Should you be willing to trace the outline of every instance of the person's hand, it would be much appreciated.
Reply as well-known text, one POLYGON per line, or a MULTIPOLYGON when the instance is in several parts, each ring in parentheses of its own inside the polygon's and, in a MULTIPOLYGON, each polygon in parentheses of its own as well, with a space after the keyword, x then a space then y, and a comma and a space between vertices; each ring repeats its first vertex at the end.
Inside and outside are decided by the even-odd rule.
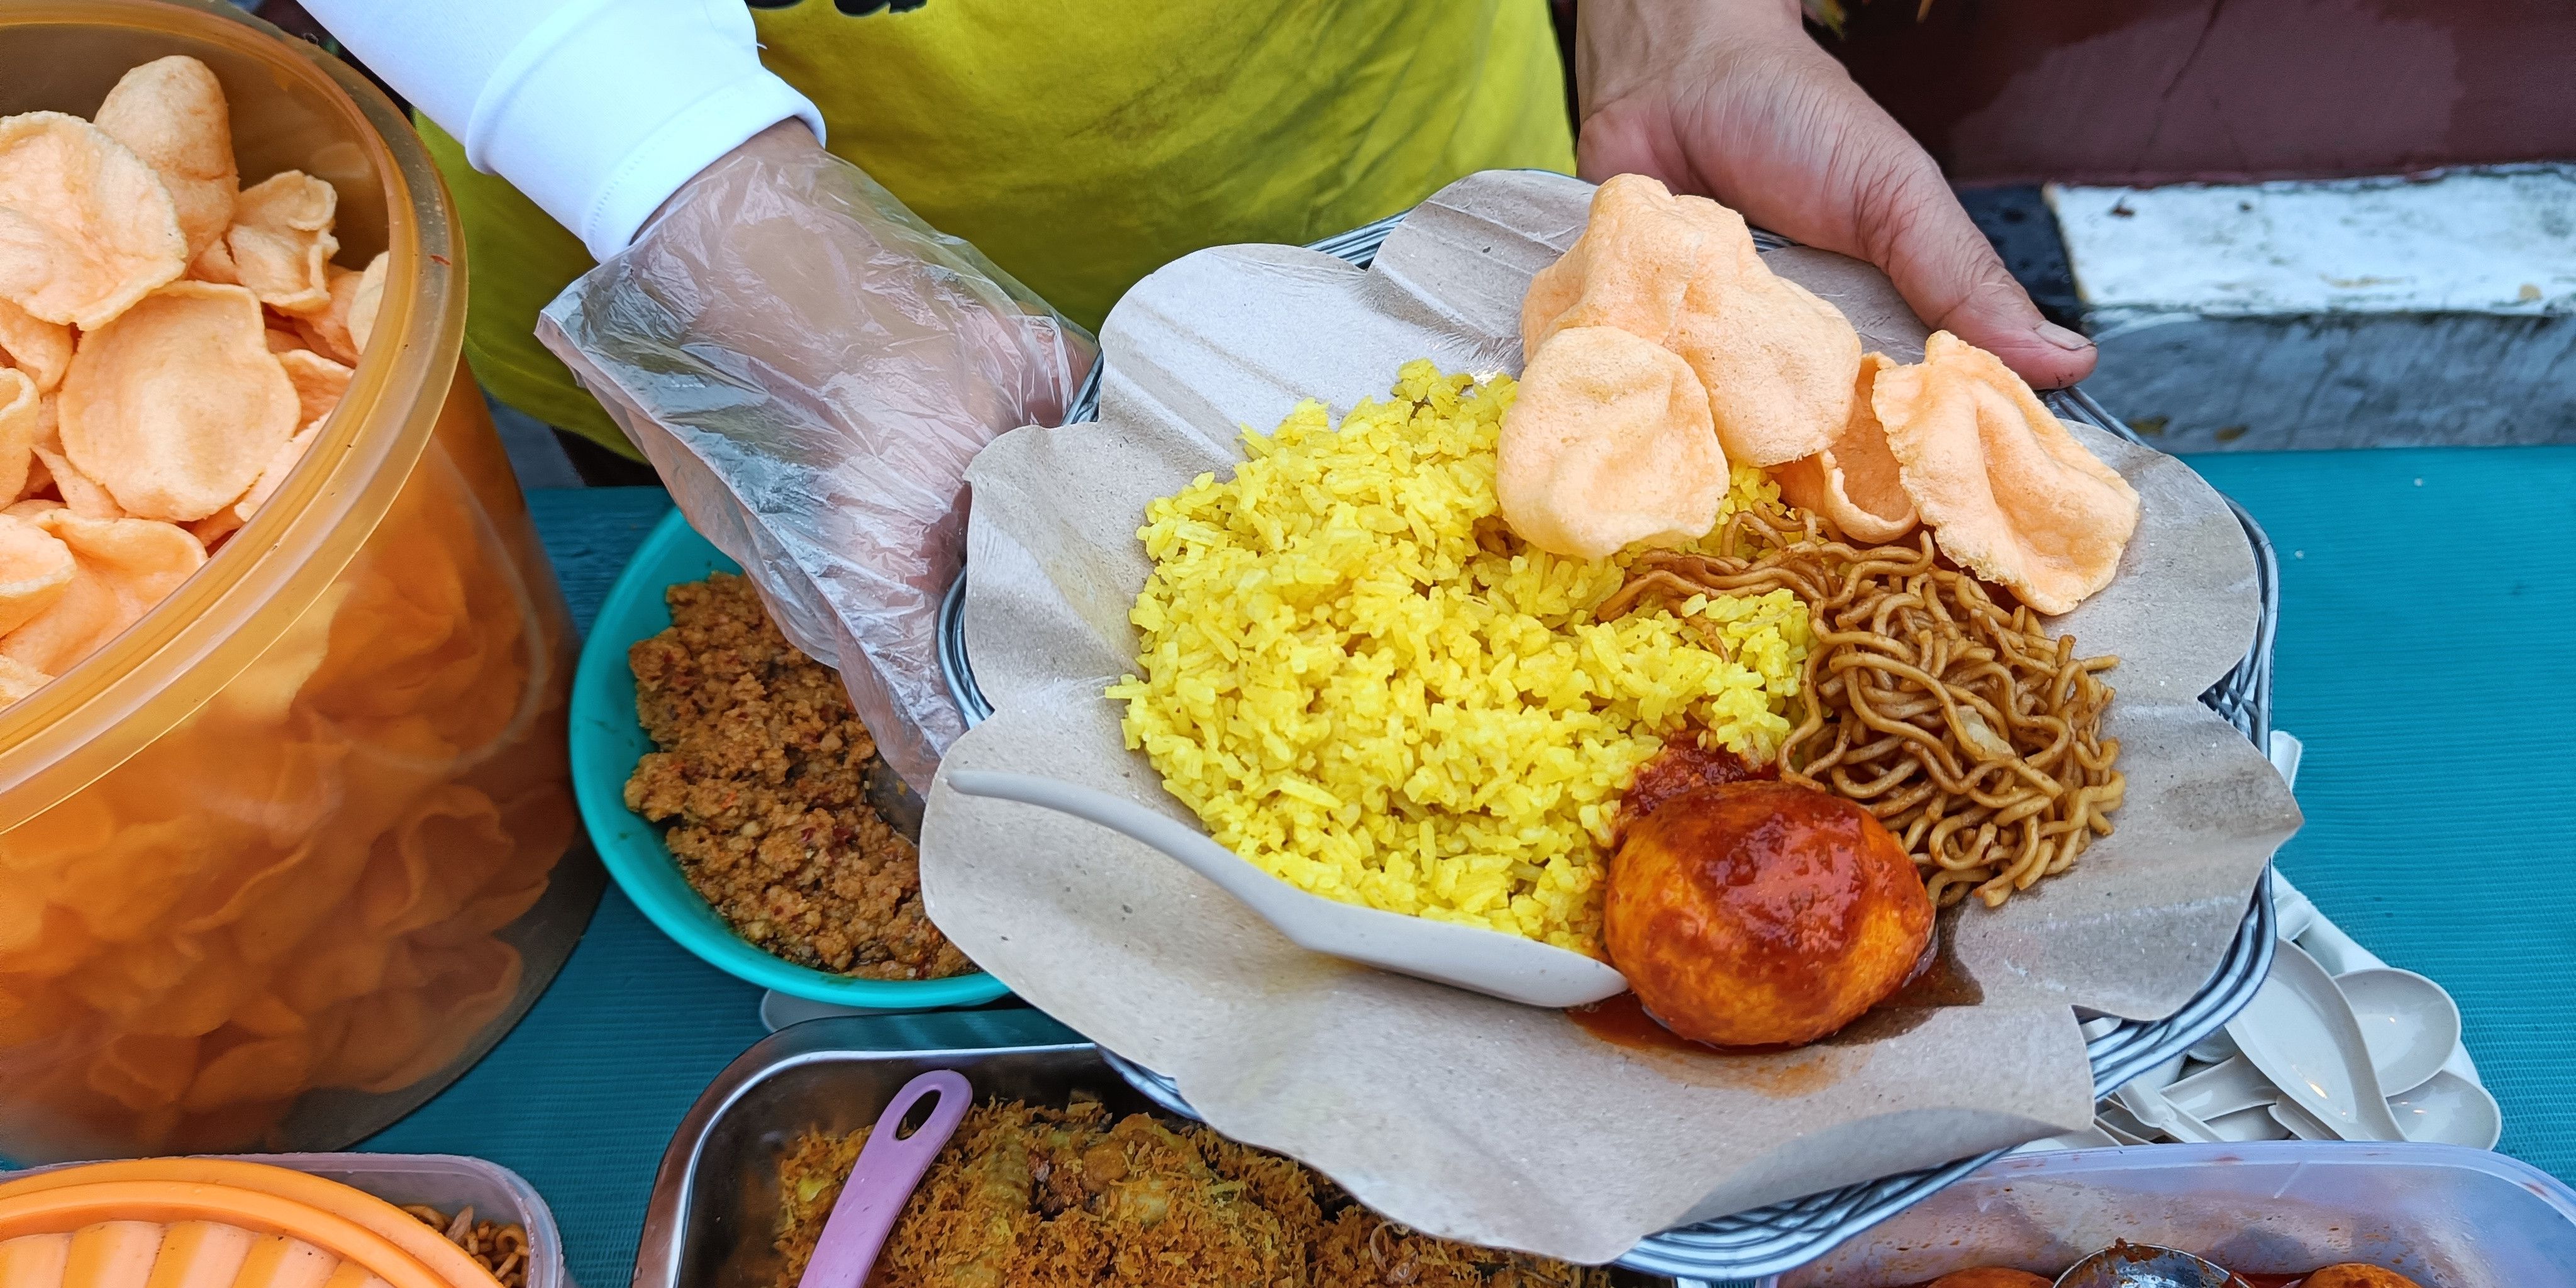
POLYGON ((920 789, 961 724, 937 663, 936 605, 962 565, 965 466, 997 434, 1027 424, 1058 424, 1094 356, 1090 339, 967 244, 933 231, 859 170, 824 151, 801 123, 776 125, 707 168, 666 202, 631 245, 576 282, 545 311, 539 331, 651 460, 693 526, 742 564, 790 641, 838 671, 889 764, 920 789))
POLYGON ((1674 190, 1711 196, 1739 210, 1748 220, 1802 243, 1862 258, 1884 270, 1924 322, 1993 352, 2039 389, 2062 387, 2083 378, 2095 365, 2095 348, 2079 334, 2046 321, 1960 206, 1933 160, 1803 31, 1795 0, 1584 0, 1578 10, 1579 170, 1594 181, 1627 171, 1656 177, 1674 190))

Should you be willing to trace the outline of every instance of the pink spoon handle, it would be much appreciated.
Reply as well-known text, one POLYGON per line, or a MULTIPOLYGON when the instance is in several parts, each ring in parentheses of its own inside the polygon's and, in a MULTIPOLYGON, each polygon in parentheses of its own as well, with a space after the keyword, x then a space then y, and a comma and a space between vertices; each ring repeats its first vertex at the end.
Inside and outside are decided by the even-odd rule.
POLYGON ((899 1214, 931 1164, 971 1106, 972 1094, 968 1079, 954 1070, 937 1070, 918 1075, 899 1091, 874 1126, 824 1227, 798 1288, 861 1288, 899 1214), (918 1101, 934 1094, 939 1099, 923 1125, 908 1137, 898 1136, 900 1126, 918 1101))

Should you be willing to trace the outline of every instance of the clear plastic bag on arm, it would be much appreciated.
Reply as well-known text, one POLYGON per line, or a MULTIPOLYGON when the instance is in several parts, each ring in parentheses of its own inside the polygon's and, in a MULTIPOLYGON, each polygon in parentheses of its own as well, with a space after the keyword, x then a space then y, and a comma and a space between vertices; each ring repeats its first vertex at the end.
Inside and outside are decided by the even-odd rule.
POLYGON ((777 126, 703 171, 675 194, 630 246, 574 283, 543 312, 538 331, 653 464, 694 527, 744 567, 788 640, 838 672, 888 763, 917 789, 926 789, 940 754, 963 727, 937 664, 936 607, 962 563, 966 464, 995 435, 1026 424, 1057 424, 1094 356, 1092 339, 964 241, 934 231, 860 170, 823 151, 799 124, 777 126))

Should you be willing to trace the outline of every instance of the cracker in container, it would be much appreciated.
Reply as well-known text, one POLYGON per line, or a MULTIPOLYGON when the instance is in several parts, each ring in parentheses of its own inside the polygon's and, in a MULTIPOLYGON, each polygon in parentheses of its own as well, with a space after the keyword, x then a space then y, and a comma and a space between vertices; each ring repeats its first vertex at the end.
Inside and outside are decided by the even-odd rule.
POLYGON ((150 519, 91 519, 66 509, 40 513, 33 524, 68 547, 76 568, 68 585, 48 607, 0 639, 0 653, 48 674, 58 674, 137 620, 205 562, 205 549, 180 526, 150 519))
POLYGON ((68 459, 59 434, 57 399, 48 398, 44 403, 39 436, 32 450, 34 461, 30 468, 30 481, 42 476, 42 486, 54 494, 53 499, 31 495, 22 498, 22 504, 43 504, 57 508, 66 508, 84 517, 98 519, 126 518, 126 513, 105 487, 68 459))
POLYGON ((45 400, 38 387, 23 371, 0 367, 0 492, 14 500, 25 492, 35 462, 34 449, 46 432, 45 400))
POLYGON ((224 239, 240 284, 252 290, 263 304, 289 314, 308 314, 325 310, 333 303, 327 268, 339 245, 331 230, 336 213, 336 191, 326 181, 290 169, 242 191, 236 205, 234 224, 224 239))
POLYGON ((187 265, 187 248, 170 194, 150 165, 91 123, 60 112, 32 112, 0 119, 0 298, 42 321, 91 329, 104 325, 146 294, 178 277, 187 265))
POLYGON ((39 523, 27 518, 0 516, 0 633, 11 631, 49 609, 69 588, 76 572, 73 556, 68 546, 39 523))
POLYGON ((299 424, 301 405, 295 385, 268 345, 260 304, 248 288, 182 281, 158 290, 100 331, 85 333, 65 380, 61 406, 61 436, 70 463, 101 483, 130 514, 175 522, 202 519, 241 496, 299 424))
POLYGON ((233 221, 239 185, 229 126, 229 110, 220 82, 202 62, 185 56, 168 56, 130 69, 104 99, 93 120, 98 129, 125 146, 156 171, 171 198, 189 261, 219 242, 233 221))
POLYGON ((0 360, 29 376, 40 393, 50 393, 58 386, 70 362, 75 344, 70 327, 37 319, 16 305, 0 300, 0 360))

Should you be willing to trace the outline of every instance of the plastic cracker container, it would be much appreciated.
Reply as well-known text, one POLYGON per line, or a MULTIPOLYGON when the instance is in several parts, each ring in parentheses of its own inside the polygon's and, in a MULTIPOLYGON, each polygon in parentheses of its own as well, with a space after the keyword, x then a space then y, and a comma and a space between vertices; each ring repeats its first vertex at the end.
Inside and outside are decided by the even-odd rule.
POLYGON ((2054 1277, 2079 1258, 2122 1239, 2174 1247, 2202 1255, 2241 1275, 2294 1275, 2339 1262, 2360 1261, 2396 1270, 2428 1288, 2502 1288, 2567 1282, 2576 1260, 2576 1192, 2538 1169, 2499 1154, 2443 1145, 2294 1141, 2182 1144, 2014 1155, 1998 1161, 1860 1234, 1802 1268, 1762 1281, 1756 1288, 1870 1288, 1925 1283, 1957 1269, 1996 1264, 2054 1277))
MULTIPOLYGON (((477 1158, 432 1154, 323 1153, 238 1156, 211 1162, 239 1161, 288 1169, 351 1187, 397 1206, 424 1204, 451 1216, 471 1207, 475 1221, 519 1225, 527 1234, 525 1288, 573 1288, 560 1236, 547 1203, 530 1184, 510 1169, 477 1158)), ((12 1183, 79 1167, 73 1164, 14 1173, 0 1171, 0 1197, 13 1191, 12 1183)), ((312 1202, 315 1194, 304 1192, 299 1197, 312 1202)))
POLYGON ((434 1093, 500 1036, 549 980, 585 923, 600 885, 595 863, 563 861, 577 831, 563 742, 570 633, 561 600, 478 392, 459 359, 466 298, 459 234, 439 179, 400 111, 343 63, 209 0, 0 0, 0 114, 50 108, 88 116, 127 68, 172 53, 198 57, 222 80, 244 176, 301 168, 337 188, 342 265, 391 251, 373 340, 322 435, 271 501, 191 578, 125 633, 0 716, 0 1156, 19 1163, 155 1153, 336 1148, 375 1130, 434 1093))

